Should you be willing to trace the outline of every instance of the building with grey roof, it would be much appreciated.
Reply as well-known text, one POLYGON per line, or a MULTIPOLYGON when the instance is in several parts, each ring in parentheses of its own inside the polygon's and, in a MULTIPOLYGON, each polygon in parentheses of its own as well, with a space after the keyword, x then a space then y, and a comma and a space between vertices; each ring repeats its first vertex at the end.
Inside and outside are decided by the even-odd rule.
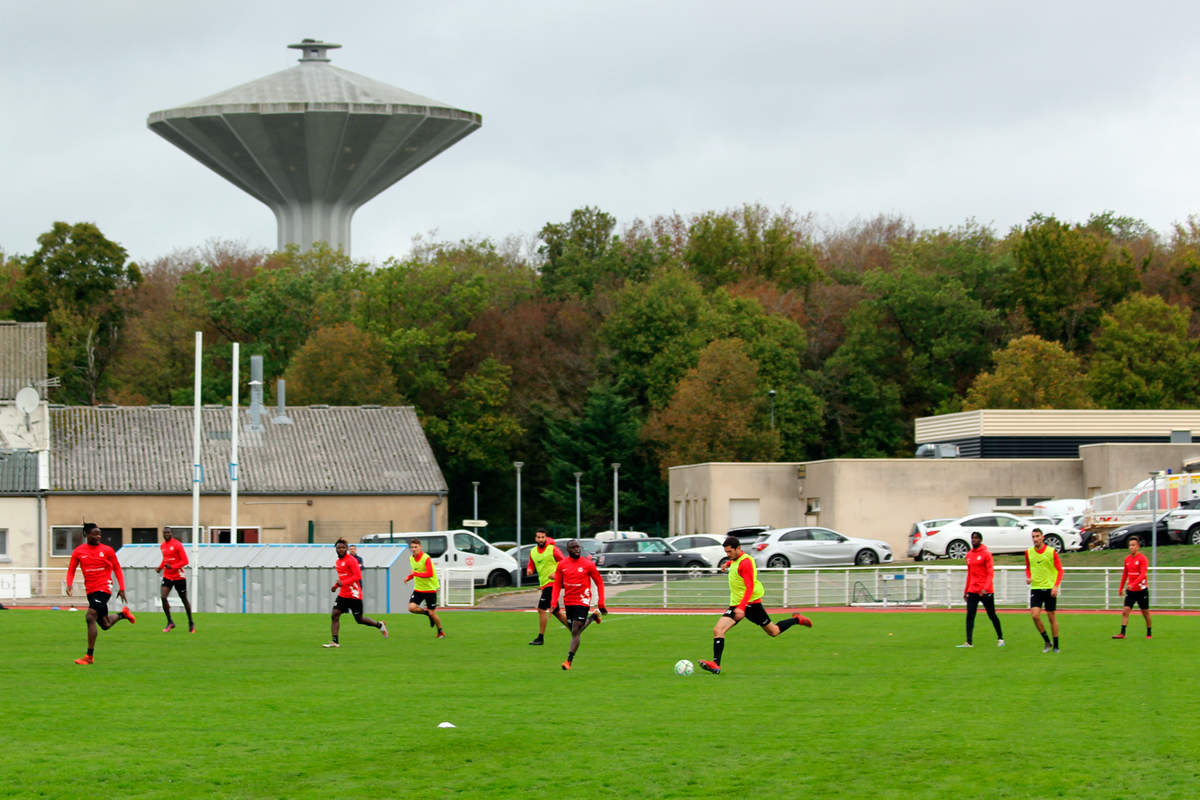
POLYGON ((13 399, 21 388, 32 386, 41 390, 47 383, 47 339, 45 322, 17 322, 10 320, 0 320, 0 399, 13 399))
POLYGON ((147 125, 155 132, 272 209, 278 221, 278 247, 294 243, 306 250, 319 240, 350 253, 350 221, 357 208, 482 125, 480 115, 332 66, 327 53, 341 45, 306 39, 289 47, 303 51, 299 65, 178 107, 149 114, 147 125))

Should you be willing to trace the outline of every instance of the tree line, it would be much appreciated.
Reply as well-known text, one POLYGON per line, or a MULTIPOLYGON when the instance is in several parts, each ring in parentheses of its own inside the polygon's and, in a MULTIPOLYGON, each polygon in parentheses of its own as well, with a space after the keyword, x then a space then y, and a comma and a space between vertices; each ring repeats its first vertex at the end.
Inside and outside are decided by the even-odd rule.
POLYGON ((474 480, 479 482, 481 514, 506 523, 514 518, 514 461, 522 461, 524 524, 574 524, 575 474, 579 472, 585 528, 608 527, 612 502, 612 462, 620 463, 620 519, 642 525, 665 520, 669 466, 709 461, 765 461, 912 455, 915 417, 979 408, 1177 408, 1194 406, 1200 389, 1200 323, 1192 310, 1200 299, 1200 218, 1190 217, 1163 235, 1140 221, 1105 211, 1078 223, 1038 214, 1003 234, 973 221, 948 229, 920 230, 902 216, 883 216, 825 229, 811 216, 749 206, 688 216, 670 215, 624 224, 598 208, 582 208, 542 228, 535 240, 418 242, 407 257, 366 265, 324 248, 267 252, 219 242, 137 266, 92 224, 55 222, 31 255, 0 255, 0 317, 47 323, 50 373, 62 379, 49 398, 61 404, 191 404, 193 331, 205 332, 204 402, 229 402, 231 343, 240 341, 242 358, 263 355, 270 402, 276 376, 286 378, 289 404, 411 404, 416 408, 450 487, 450 519, 471 516, 474 480))

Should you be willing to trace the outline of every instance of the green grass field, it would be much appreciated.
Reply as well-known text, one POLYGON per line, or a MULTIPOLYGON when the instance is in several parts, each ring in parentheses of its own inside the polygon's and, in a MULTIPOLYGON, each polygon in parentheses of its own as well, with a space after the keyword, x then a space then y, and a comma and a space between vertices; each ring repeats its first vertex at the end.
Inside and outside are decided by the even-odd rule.
POLYGON ((526 613, 444 612, 448 638, 437 642, 422 618, 391 614, 392 637, 385 642, 373 629, 343 623, 341 650, 324 650, 329 618, 315 615, 199 615, 198 634, 162 633, 158 613, 101 633, 94 667, 73 665, 85 647, 82 614, 57 611, 0 611, 0 698, 6 721, 0 743, 0 792, 5 797, 100 797, 627 798, 813 797, 880 798, 1184 798, 1196 796, 1200 774, 1192 670, 1200 654, 1200 617, 1159 615, 1151 642, 1134 621, 1131 640, 1112 641, 1117 614, 1062 613, 1063 653, 1042 656, 1038 636, 1024 612, 1002 614, 1009 647, 997 649, 988 619, 980 614, 974 650, 954 649, 963 638, 962 613, 850 613, 814 611, 814 629, 795 628, 773 641, 744 622, 728 636, 724 674, 677 677, 671 671, 676 659, 708 657, 715 613, 699 616, 611 616, 586 631, 574 671, 562 672, 566 631, 551 627, 545 648, 528 647, 537 619, 526 613))

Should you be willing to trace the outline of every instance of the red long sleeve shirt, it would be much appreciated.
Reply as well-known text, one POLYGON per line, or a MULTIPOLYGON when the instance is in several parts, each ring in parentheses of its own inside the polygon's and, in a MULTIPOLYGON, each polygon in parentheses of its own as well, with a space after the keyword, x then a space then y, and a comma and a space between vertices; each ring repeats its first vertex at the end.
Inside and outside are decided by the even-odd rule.
POLYGON ((174 580, 179 580, 184 578, 183 568, 189 563, 185 548, 179 540, 173 539, 160 543, 160 548, 162 552, 162 560, 159 566, 165 579, 174 580))
POLYGON ((994 593, 993 585, 994 581, 994 558, 986 546, 981 544, 978 548, 971 549, 966 555, 967 573, 965 592, 969 593, 990 594, 994 593))
POLYGON ((1135 555, 1130 555, 1125 558, 1119 591, 1123 591, 1128 583, 1129 591, 1139 591, 1147 588, 1147 583, 1149 562, 1145 554, 1139 553, 1135 555))
POLYGON ((361 568, 355 556, 349 554, 339 559, 335 563, 339 584, 338 596, 345 598, 362 599, 362 586, 361 582, 362 576, 361 568))
POLYGON ((101 592, 111 594, 111 573, 115 573, 120 591, 125 591, 125 583, 121 566, 113 549, 105 544, 91 545, 85 542, 74 549, 69 560, 67 576, 67 586, 71 587, 77 565, 81 568, 86 593, 101 592))
POLYGON ((604 584, 599 572, 590 558, 582 557, 577 559, 569 557, 557 563, 554 579, 551 606, 557 608, 560 593, 564 593, 564 605, 591 605, 592 598, 591 585, 593 581, 597 588, 598 606, 605 606, 604 584))

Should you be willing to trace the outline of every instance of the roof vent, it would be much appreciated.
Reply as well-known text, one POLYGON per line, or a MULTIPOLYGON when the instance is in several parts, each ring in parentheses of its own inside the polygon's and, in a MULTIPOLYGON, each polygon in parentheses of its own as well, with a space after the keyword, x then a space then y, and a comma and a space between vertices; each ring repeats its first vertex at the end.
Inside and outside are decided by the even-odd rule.
POLYGON ((291 49, 296 49, 301 50, 303 55, 299 60, 301 62, 329 62, 330 60, 326 54, 327 50, 341 48, 340 44, 322 42, 311 38, 305 38, 299 43, 287 45, 291 49))

